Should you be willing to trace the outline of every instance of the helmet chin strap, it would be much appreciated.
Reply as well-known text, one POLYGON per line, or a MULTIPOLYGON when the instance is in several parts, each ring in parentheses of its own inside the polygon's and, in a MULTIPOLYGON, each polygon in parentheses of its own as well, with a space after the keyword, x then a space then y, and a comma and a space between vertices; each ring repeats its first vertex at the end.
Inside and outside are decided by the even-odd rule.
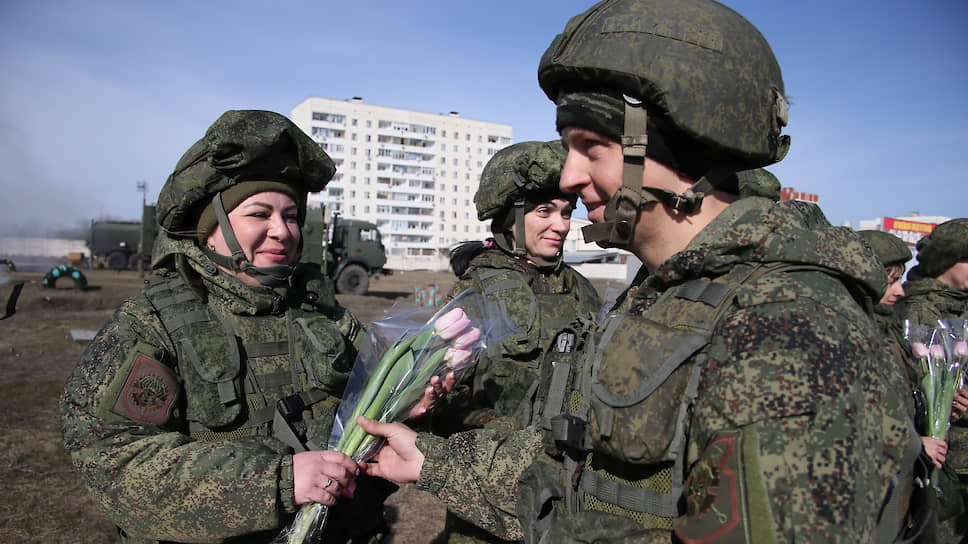
MULTIPOLYGON (((228 248, 232 253, 231 257, 220 254, 203 245, 201 249, 213 262, 228 269, 245 273, 254 278, 260 283, 269 287, 283 287, 288 286, 290 278, 295 268, 294 265, 276 265, 260 267, 254 266, 245 255, 238 242, 224 208, 220 192, 213 197, 213 207, 223 237, 228 248)), ((298 255, 294 262, 299 260, 298 255)))
POLYGON ((659 202, 677 211, 688 214, 699 211, 705 194, 714 188, 710 181, 729 174, 733 169, 726 169, 722 172, 715 170, 702 177, 694 186, 681 194, 660 188, 643 186, 644 170, 648 138, 647 133, 648 112, 641 100, 624 95, 625 113, 622 146, 624 158, 621 187, 610 197, 605 209, 603 222, 582 227, 582 233, 586 242, 594 242, 603 247, 616 247, 628 249, 631 245, 639 209, 649 202, 659 202))

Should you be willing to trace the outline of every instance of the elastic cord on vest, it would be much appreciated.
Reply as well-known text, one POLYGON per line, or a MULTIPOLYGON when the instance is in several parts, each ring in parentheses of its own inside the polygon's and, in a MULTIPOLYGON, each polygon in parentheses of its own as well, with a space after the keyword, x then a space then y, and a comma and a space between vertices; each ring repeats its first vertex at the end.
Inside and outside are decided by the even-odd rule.
MULTIPOLYGON (((256 267, 249 261, 237 240, 223 205, 220 192, 213 197, 213 205, 218 223, 227 246, 232 253, 231 257, 219 254, 204 245, 200 248, 212 261, 219 265, 232 270, 243 272, 254 278, 262 284, 271 287, 280 287, 287 286, 294 269, 294 265, 279 265, 260 267, 256 267)), ((298 262, 298 256, 293 262, 298 262)))

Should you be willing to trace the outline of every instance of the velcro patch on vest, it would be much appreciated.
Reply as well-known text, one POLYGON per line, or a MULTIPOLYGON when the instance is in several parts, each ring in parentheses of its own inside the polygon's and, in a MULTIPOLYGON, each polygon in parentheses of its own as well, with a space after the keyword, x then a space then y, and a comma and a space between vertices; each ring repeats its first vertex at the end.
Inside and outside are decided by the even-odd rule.
POLYGON ((758 451, 758 435, 754 425, 719 433, 704 451, 701 458, 691 469, 685 485, 687 508, 686 514, 676 523, 676 534, 683 542, 698 544, 722 541, 739 542, 771 542, 775 540, 772 530, 772 514, 765 500, 765 489, 760 469, 758 451))
POLYGON ((178 392, 178 383, 172 369, 141 353, 136 353, 134 361, 111 410, 115 414, 138 421, 159 426, 168 420, 178 392))

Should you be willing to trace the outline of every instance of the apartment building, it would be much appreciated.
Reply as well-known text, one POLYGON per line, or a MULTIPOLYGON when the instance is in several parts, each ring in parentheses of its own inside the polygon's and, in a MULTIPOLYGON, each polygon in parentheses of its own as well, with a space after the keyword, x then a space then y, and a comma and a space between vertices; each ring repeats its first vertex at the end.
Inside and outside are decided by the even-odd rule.
POLYGON ((310 196, 310 204, 324 204, 328 212, 373 222, 378 225, 388 256, 387 268, 400 270, 429 269, 447 268, 449 249, 459 242, 485 238, 489 231, 486 223, 477 220, 473 200, 484 165, 498 150, 512 144, 512 125, 461 118, 457 112, 435 114, 367 104, 360 97, 344 100, 310 97, 291 109, 291 120, 322 146, 336 163, 337 173, 324 192, 310 196))

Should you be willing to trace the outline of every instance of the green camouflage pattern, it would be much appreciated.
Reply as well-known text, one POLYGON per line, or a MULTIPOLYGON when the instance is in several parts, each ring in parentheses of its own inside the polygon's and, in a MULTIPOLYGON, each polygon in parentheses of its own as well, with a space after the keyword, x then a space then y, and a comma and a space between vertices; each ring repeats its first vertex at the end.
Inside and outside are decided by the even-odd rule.
POLYGON ((781 159, 789 145, 789 137, 779 135, 788 120, 781 72, 769 44, 755 27, 740 15, 723 5, 709 0, 640 0, 620 2, 606 0, 573 17, 544 53, 538 68, 539 84, 551 101, 557 101, 561 92, 575 89, 612 90, 644 101, 649 111, 665 116, 686 135, 712 145, 734 157, 742 168, 750 169, 774 163, 781 159))
POLYGON ((526 396, 540 373, 541 360, 555 334, 578 316, 594 318, 601 309, 601 300, 594 286, 583 276, 567 265, 561 265, 552 271, 543 273, 530 263, 495 249, 482 252, 472 260, 467 270, 450 291, 448 300, 469 288, 485 294, 486 298, 501 307, 517 330, 502 345, 499 355, 484 354, 461 378, 461 386, 448 398, 448 408, 437 410, 437 430, 444 435, 478 427, 490 427, 513 429, 522 427, 526 396), (501 270, 513 273, 515 288, 508 288, 505 282, 510 282, 504 274, 493 277, 505 285, 497 287, 485 277, 501 270), (532 300, 536 303, 532 311, 532 300))
POLYGON ((499 538, 517 541, 524 537, 516 516, 517 492, 517 480, 525 469, 543 450, 541 434, 535 427, 528 427, 517 431, 494 429, 479 429, 456 434, 447 439, 426 433, 418 434, 416 445, 425 456, 419 479, 415 484, 417 488, 433 494, 446 504, 448 511, 499 538))
POLYGON ((931 233, 917 242, 918 264, 910 273, 915 277, 937 277, 958 262, 968 261, 968 218, 956 218, 937 225, 931 233))
MULTIPOLYGON (((172 235, 194 236, 199 209, 209 203, 215 194, 241 181, 275 181, 291 184, 299 194, 321 191, 335 173, 335 164, 322 148, 287 118, 277 113, 258 110, 232 110, 224 112, 207 130, 206 134, 184 153, 159 194, 156 210, 158 225, 172 235)), ((301 204, 303 218, 305 215, 305 200, 301 204)))
MULTIPOLYGON (((453 433, 479 427, 506 430, 521 429, 526 423, 526 409, 530 407, 530 395, 540 375, 543 357, 555 333, 579 316, 594 318, 601 308, 601 300, 593 285, 583 276, 566 264, 543 273, 534 265, 495 249, 482 252, 473 258, 464 274, 453 287, 447 298, 451 299, 468 288, 487 294, 487 298, 501 307, 517 330, 502 345, 499 353, 482 355, 461 379, 461 384, 435 412, 433 427, 436 433, 446 436, 453 433)), ((449 513, 445 522, 445 539, 452 544, 478 542, 497 542, 497 538, 449 513)))
POLYGON ((912 279, 909 272, 909 279, 903 285, 905 296, 900 298, 895 305, 897 315, 900 320, 908 320, 915 323, 933 326, 939 319, 946 318, 968 319, 968 290, 960 290, 943 283, 932 277, 916 277, 912 279))
POLYGON ((767 198, 775 202, 780 200, 781 196, 781 184, 774 174, 763 168, 741 171, 736 173, 739 198, 746 198, 752 196, 757 196, 767 198))
MULTIPOLYGON (((815 205, 790 200, 775 204, 763 199, 743 199, 732 204, 680 251, 650 275, 643 275, 615 311, 631 315, 646 315, 664 292, 691 279, 720 275, 741 264, 794 263, 805 267, 763 277, 737 291, 736 305, 719 320, 707 350, 701 382, 688 420, 686 514, 677 524, 678 534, 698 538, 724 528, 723 522, 738 523, 729 530, 784 541, 835 541, 872 535, 888 486, 888 476, 899 474, 904 444, 910 435, 889 374, 899 372, 897 364, 885 364, 879 332, 867 310, 886 283, 885 272, 870 250, 851 229, 831 227, 815 205), (736 515, 720 516, 712 509, 721 497, 733 498, 736 515), (742 482, 727 478, 729 468, 745 470, 742 482)), ((495 521, 510 512, 509 490, 488 488, 488 467, 501 466, 501 482, 514 481, 505 467, 515 463, 521 475, 536 457, 525 457, 530 429, 501 436, 499 448, 488 446, 474 453, 450 457, 439 451, 430 452, 421 477, 444 473, 446 481, 427 486, 464 517, 484 528, 499 528, 503 535, 518 534, 511 520, 495 521)), ((627 527, 626 521, 598 512, 585 512, 557 521, 565 527, 597 526, 606 532, 612 519, 617 527, 627 527)), ((642 351, 628 354, 628 372, 634 372, 642 351)), ((642 539, 655 537, 655 531, 640 529, 642 539)), ((537 492, 518 488, 518 499, 537 492)), ((560 541, 582 541, 577 535, 560 541)))
MULTIPOLYGON (((947 318, 968 319, 968 290, 959 290, 945 284, 932 277, 924 277, 917 273, 924 252, 918 254, 919 265, 909 272, 908 281, 903 284, 905 295, 894 304, 898 319, 929 326, 934 326, 938 320, 947 318)), ((957 486, 963 501, 968 502, 968 421, 965 417, 953 422, 947 435, 948 450, 944 467, 955 474, 961 481, 957 486)), ((964 512, 941 522, 939 526, 940 541, 947 542, 961 541, 968 533, 968 516, 964 512)), ((939 266, 944 263, 928 261, 930 266, 939 266)), ((963 245, 966 239, 961 239, 963 245)), ((919 247, 925 247, 919 243, 919 247)))
MULTIPOLYGON (((243 358, 242 372, 235 380, 235 391, 244 393, 235 418, 224 414, 239 405, 224 405, 217 386, 197 376, 224 374, 228 354, 219 359, 203 358, 198 367, 180 358, 181 351, 145 291, 126 301, 93 339, 70 376, 59 407, 65 447, 97 504, 134 542, 170 541, 177 542, 223 541, 268 543, 298 510, 293 500, 292 449, 273 436, 269 425, 246 426, 247 419, 259 409, 313 385, 330 395, 303 414, 305 423, 297 430, 325 445, 350 366, 363 337, 361 324, 334 300, 331 281, 310 267, 298 267, 293 286, 284 294, 265 287, 249 287, 214 267, 190 239, 176 240, 163 236, 187 269, 157 271, 168 278, 191 277, 206 296, 208 308, 230 326, 240 347, 291 342, 292 358, 288 349, 243 358), (152 369, 131 385, 132 368, 152 369), (252 394, 248 381, 259 382, 258 394, 252 394), (293 359, 302 370, 295 375, 293 359)), ((377 526, 355 514, 351 525, 359 532, 377 526)), ((331 534, 342 534, 345 521, 336 507, 330 523, 338 519, 331 534)), ((195 337, 198 353, 205 353, 207 340, 195 337)))
MULTIPOLYGON (((895 305, 895 309, 898 319, 929 326, 935 326, 939 319, 968 319, 968 290, 958 290, 931 277, 924 277, 904 282, 905 296, 899 299, 895 305)), ((954 423, 949 431, 948 440, 949 448, 945 464, 960 474, 968 474, 968 422, 963 419, 954 423)))
POLYGON ((904 242, 898 237, 892 234, 886 232, 874 230, 862 230, 858 233, 864 241, 871 247, 880 262, 886 267, 898 264, 903 264, 911 260, 913 256, 910 250, 904 242))
POLYGON ((480 184, 474 198, 479 220, 483 221, 494 218, 503 210, 510 208, 517 199, 533 200, 537 197, 549 200, 548 193, 559 193, 561 197, 574 201, 574 195, 565 195, 557 188, 565 159, 565 152, 560 142, 556 141, 544 142, 528 141, 511 145, 500 150, 489 160, 482 171, 480 184))
POLYGON ((874 307, 874 317, 885 343, 885 347, 888 352, 887 360, 896 361, 901 368, 906 379, 895 383, 894 387, 903 392, 903 398, 905 410, 915 420, 915 409, 913 396, 911 392, 919 386, 921 375, 920 368, 911 363, 912 355, 905 339, 902 322, 898 318, 894 305, 878 304, 874 307))

